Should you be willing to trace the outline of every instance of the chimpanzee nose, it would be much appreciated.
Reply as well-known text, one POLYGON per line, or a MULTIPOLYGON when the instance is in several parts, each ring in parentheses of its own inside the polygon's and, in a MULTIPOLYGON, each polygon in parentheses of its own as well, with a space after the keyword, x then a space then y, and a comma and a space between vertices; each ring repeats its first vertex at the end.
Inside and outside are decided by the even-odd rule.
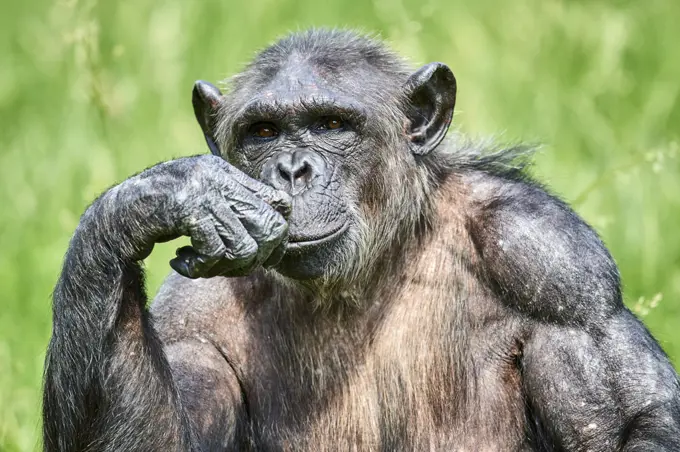
POLYGON ((295 186, 297 182, 303 179, 308 179, 311 174, 311 168, 308 162, 302 158, 302 160, 293 158, 285 161, 279 161, 277 164, 277 168, 279 172, 279 176, 284 180, 289 181, 291 185, 295 186))
POLYGON ((262 180, 269 183, 278 189, 284 190, 292 194, 297 194, 312 186, 316 178, 324 173, 324 161, 319 155, 314 152, 306 150, 298 150, 291 152, 281 152, 267 162, 263 168, 262 175, 262 180))

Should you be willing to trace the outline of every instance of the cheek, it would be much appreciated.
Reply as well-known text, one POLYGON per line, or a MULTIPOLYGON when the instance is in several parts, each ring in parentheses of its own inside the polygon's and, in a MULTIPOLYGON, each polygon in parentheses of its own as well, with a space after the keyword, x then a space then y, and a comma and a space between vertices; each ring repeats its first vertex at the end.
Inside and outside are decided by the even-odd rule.
POLYGON ((418 184, 418 170, 415 161, 397 152, 393 152, 367 161, 362 170, 361 181, 357 189, 359 205, 367 220, 372 223, 381 222, 385 218, 389 221, 394 221, 393 211, 415 201, 413 197, 413 187, 418 184))
POLYGON ((359 205, 361 209, 368 218, 377 218, 386 202, 386 186, 388 182, 387 174, 390 174, 390 169, 384 160, 374 157, 365 159, 359 167, 354 169, 353 173, 355 181, 355 192, 357 195, 359 205))
POLYGON ((258 180, 260 180, 262 166, 267 159, 263 156, 259 159, 248 158, 243 152, 232 152, 228 154, 227 159, 229 163, 252 178, 258 180))

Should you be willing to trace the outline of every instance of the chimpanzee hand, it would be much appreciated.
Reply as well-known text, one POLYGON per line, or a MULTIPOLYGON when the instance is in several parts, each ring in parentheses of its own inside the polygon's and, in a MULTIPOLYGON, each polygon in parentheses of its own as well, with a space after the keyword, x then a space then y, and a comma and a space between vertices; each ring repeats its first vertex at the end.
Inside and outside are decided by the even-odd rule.
POLYGON ((221 275, 233 276, 246 274, 259 265, 272 266, 279 262, 285 252, 288 230, 286 219, 291 209, 290 195, 252 179, 219 157, 210 155, 200 155, 159 164, 128 180, 116 187, 115 204, 127 225, 128 237, 138 251, 137 257, 142 258, 149 254, 154 244, 184 235, 191 237, 192 246, 181 247, 170 264, 175 271, 187 277, 194 278, 221 275))

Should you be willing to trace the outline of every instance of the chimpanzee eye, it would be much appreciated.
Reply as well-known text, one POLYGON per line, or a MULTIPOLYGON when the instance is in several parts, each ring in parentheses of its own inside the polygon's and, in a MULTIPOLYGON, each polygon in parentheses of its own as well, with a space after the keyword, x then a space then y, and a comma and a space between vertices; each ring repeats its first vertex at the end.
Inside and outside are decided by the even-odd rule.
POLYGON ((344 128, 345 125, 343 120, 337 116, 329 116, 321 118, 319 125, 321 129, 332 130, 336 130, 344 128))
POLYGON ((249 129, 248 134, 255 137, 268 139, 269 138, 274 138, 278 136, 279 132, 278 129, 271 123, 261 122, 252 125, 249 129))
POLYGON ((343 127, 343 122, 340 118, 334 117, 327 119, 326 126, 330 129, 338 129, 343 127))

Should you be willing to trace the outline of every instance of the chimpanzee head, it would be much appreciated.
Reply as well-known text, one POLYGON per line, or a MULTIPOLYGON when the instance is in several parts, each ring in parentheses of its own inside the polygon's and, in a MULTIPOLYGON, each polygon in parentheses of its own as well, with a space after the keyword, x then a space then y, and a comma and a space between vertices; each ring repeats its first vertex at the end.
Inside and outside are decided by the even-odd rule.
POLYGON ((280 273, 295 278, 337 277, 363 271, 367 255, 377 256, 402 234, 412 231, 424 206, 433 172, 428 157, 445 136, 452 117, 456 94, 456 80, 447 65, 433 62, 412 73, 404 61, 373 39, 346 31, 315 30, 288 36, 262 51, 243 71, 232 79, 225 95, 208 82, 198 81, 194 87, 193 102, 197 118, 213 153, 220 155, 252 177, 292 195, 293 207, 289 222, 289 242, 285 256, 277 268, 280 273))

